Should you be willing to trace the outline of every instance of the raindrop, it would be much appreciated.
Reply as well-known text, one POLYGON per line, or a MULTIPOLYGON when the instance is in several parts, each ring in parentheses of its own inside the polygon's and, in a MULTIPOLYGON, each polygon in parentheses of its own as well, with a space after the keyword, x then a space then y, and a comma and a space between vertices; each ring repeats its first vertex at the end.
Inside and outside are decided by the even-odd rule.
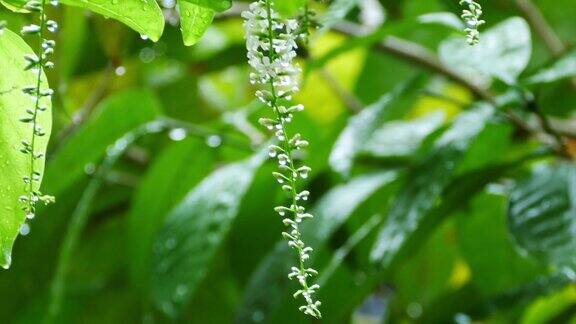
POLYGON ((144 63, 149 63, 153 61, 155 59, 156 55, 154 48, 146 47, 140 51, 139 56, 140 60, 144 63))
POLYGON ((417 318, 421 316, 422 312, 422 306, 418 303, 410 303, 407 307, 406 311, 409 317, 410 316, 412 318, 417 318))
POLYGON ((185 129, 181 128, 175 128, 171 130, 170 131, 168 135, 171 140, 176 141, 180 141, 184 140, 187 136, 187 133, 185 129))
POLYGON ((126 72, 126 68, 123 66, 118 66, 115 70, 115 74, 118 76, 123 76, 126 72))
POLYGON ((252 315, 252 320, 255 322, 262 322, 264 319, 264 315, 262 311, 258 310, 256 310, 252 315))
POLYGON ((206 144, 210 147, 214 148, 219 147, 222 143, 222 139, 220 136, 216 135, 210 135, 206 140, 206 144))
POLYGON ((29 224, 25 223, 21 226, 20 230, 20 234, 23 236, 25 236, 29 234, 30 232, 30 228, 29 224))
POLYGON ((176 245, 177 242, 176 241, 174 238, 171 238, 167 240, 165 244, 165 247, 168 251, 174 249, 176 245))
POLYGON ((92 163, 87 163, 84 168, 84 172, 89 175, 90 175, 94 174, 95 170, 96 169, 94 164, 92 163))

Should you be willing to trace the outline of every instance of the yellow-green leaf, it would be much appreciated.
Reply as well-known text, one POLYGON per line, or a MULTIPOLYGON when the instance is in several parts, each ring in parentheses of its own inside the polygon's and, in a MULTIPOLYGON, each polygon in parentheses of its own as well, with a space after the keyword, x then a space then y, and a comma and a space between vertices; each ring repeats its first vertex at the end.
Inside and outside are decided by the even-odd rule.
POLYGON ((162 11, 156 1, 150 0, 60 0, 64 4, 87 9, 119 21, 130 27, 142 35, 147 37, 153 41, 158 41, 163 32, 164 26, 164 19, 162 11))
MULTIPOLYGON (((0 211, 0 267, 9 268, 11 261, 11 253, 12 247, 21 227, 25 221, 25 217, 19 197, 27 193, 22 178, 30 173, 30 157, 20 152, 22 140, 30 141, 32 126, 18 121, 26 114, 26 110, 31 108, 31 101, 29 96, 21 91, 23 87, 36 84, 37 76, 29 71, 24 71, 27 64, 24 54, 32 54, 33 50, 16 34, 6 28, 0 36, 0 89, 0 141, 0 202, 1 206, 0 211)), ((46 111, 38 115, 37 122, 47 134, 42 137, 36 137, 34 153, 45 153, 52 125, 51 114, 51 101, 45 98, 40 105, 47 107, 46 111)), ((38 159, 35 166, 35 170, 43 174, 44 166, 44 159, 38 159)), ((49 85, 44 75, 42 85, 45 90, 49 85)))
POLYGON ((209 27, 213 20, 215 13, 215 11, 209 8, 197 5, 190 2, 183 1, 179 1, 179 6, 181 14, 181 28, 185 46, 190 46, 196 44, 209 27))

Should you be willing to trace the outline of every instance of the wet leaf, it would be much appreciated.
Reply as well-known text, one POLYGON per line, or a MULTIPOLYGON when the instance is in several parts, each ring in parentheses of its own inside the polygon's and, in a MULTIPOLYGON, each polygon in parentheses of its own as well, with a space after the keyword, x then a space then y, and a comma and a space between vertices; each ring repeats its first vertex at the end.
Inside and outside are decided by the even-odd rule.
POLYGON ((201 6, 200 5, 185 1, 179 1, 179 6, 181 14, 180 18, 181 20, 181 29, 185 45, 188 46, 195 45, 206 31, 212 22, 215 15, 215 13, 213 9, 201 6))
POLYGON ((537 170, 531 175, 517 184, 511 194, 508 214, 510 230, 519 247, 539 259, 557 266, 565 266, 576 267, 576 256, 574 252, 576 248, 576 166, 569 164, 551 165, 537 170))
POLYGON ((63 4, 87 9, 102 15, 119 21, 132 28, 143 36, 155 41, 159 41, 164 29, 164 17, 161 9, 156 1, 146 0, 59 0, 63 4))
POLYGON ((66 141, 58 149, 48 164, 46 174, 46 191, 56 195, 72 185, 87 172, 89 173, 106 153, 107 148, 119 138, 141 125, 153 120, 157 117, 160 111, 160 105, 155 96, 148 91, 132 90, 109 97, 97 107, 91 119, 80 128, 66 141))
POLYGON ((179 0, 182 2, 186 2, 197 5, 202 7, 211 9, 215 11, 220 11, 218 12, 224 11, 228 9, 232 6, 232 1, 230 0, 179 0))
POLYGON ((548 83, 572 77, 576 76, 576 52, 572 52, 560 59, 561 60, 556 61, 550 66, 539 71, 535 74, 527 78, 525 82, 529 84, 539 84, 548 83))
POLYGON ((168 215, 155 241, 153 255, 152 293, 155 302, 162 311, 171 316, 177 316, 179 312, 187 303, 194 293, 200 281, 205 277, 214 256, 226 237, 232 223, 239 210, 242 199, 249 187, 258 168, 263 161, 263 154, 260 153, 248 160, 230 165, 214 172, 189 193, 168 215))
POLYGON ((129 250, 131 272, 134 285, 141 289, 145 289, 150 281, 152 264, 150 259, 152 254, 152 245, 156 234, 163 222, 167 210, 171 210, 205 175, 210 173, 213 166, 213 156, 202 141, 195 138, 189 138, 181 142, 176 142, 167 147, 157 158, 144 177, 134 196, 128 220, 128 233, 127 238, 129 250), (158 195, 158 192, 165 192, 170 194, 158 195))
POLYGON ((391 264, 395 257, 409 239, 420 227, 431 209, 435 206, 444 190, 456 173, 460 162, 464 160, 465 155, 471 144, 484 129, 493 112, 492 108, 488 106, 482 106, 477 109, 461 115, 454 123, 435 143, 429 154, 422 159, 408 174, 408 181, 400 191, 395 202, 391 207, 388 217, 373 247, 371 254, 371 259, 385 268, 391 264))
MULTIPOLYGON (((30 173, 30 156, 20 152, 21 142, 25 140, 29 142, 32 135, 32 124, 19 122, 21 118, 26 117, 26 110, 31 108, 31 98, 20 89, 24 87, 37 84, 37 78, 35 74, 25 70, 27 63, 23 56, 34 52, 17 34, 5 29, 0 36, 0 96, 0 202, 2 206, 0 210, 0 266, 6 268, 10 267, 12 246, 25 220, 25 214, 22 210, 22 205, 18 198, 26 193, 22 178, 30 173)), ((35 153, 45 154, 52 126, 51 101, 46 97, 41 104, 49 109, 38 115, 37 123, 45 130, 46 135, 35 139, 35 153)), ((37 159, 34 169, 44 176, 44 159, 37 159)), ((46 77, 42 75, 43 80, 42 85, 44 90, 48 88, 46 77)))
POLYGON ((497 78, 509 84, 514 84, 520 74, 527 66, 532 52, 530 28, 522 18, 510 18, 482 33, 480 44, 469 46, 465 43, 465 38, 461 36, 451 38, 442 42, 439 49, 439 55, 444 64, 451 67, 472 78, 487 84, 490 78, 497 78))

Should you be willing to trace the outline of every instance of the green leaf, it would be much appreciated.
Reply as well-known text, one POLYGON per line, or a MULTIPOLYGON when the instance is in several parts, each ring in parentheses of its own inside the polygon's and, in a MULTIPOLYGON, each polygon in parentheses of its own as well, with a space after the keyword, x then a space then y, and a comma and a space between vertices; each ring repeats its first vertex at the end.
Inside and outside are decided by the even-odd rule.
MULTIPOLYGON (((356 210, 379 189, 393 182, 397 177, 397 172, 386 172, 358 177, 345 184, 336 187, 329 191, 315 206, 313 211, 314 221, 303 224, 302 229, 303 236, 308 245, 317 250, 322 247, 337 229, 341 227, 356 210)), ((254 323, 258 322, 253 315, 257 311, 263 318, 263 323, 274 312, 284 299, 291 296, 289 289, 289 281, 287 277, 288 270, 293 261, 291 256, 293 252, 289 249, 284 241, 279 241, 276 246, 262 262, 252 276, 246 290, 243 303, 236 319, 236 323, 254 323)))
POLYGON ((106 17, 112 18, 125 24, 142 35, 147 37, 155 42, 159 40, 163 32, 165 23, 163 14, 157 2, 149 0, 60 0, 64 4, 87 9, 100 14, 106 17))
POLYGON ((531 54, 531 36, 528 24, 522 18, 514 17, 508 19, 481 34, 481 42, 475 46, 470 46, 465 43, 465 38, 461 36, 453 37, 441 43, 439 53, 441 59, 444 64, 451 67, 472 78, 479 78, 486 83, 492 77, 497 78, 509 84, 514 84, 521 72, 525 69, 529 62, 531 54))
POLYGON ((375 103, 364 109, 357 115, 350 118, 349 122, 336 141, 329 157, 329 163, 332 169, 345 176, 349 176, 358 153, 362 151, 365 144, 369 141, 385 122, 394 119, 403 114, 411 107, 412 99, 411 93, 420 87, 410 82, 408 84, 398 87, 389 94, 384 95, 375 103))
POLYGON ((353 10, 358 4, 358 0, 335 0, 330 6, 325 14, 321 17, 320 22, 322 26, 323 31, 327 30, 345 18, 351 10, 353 10))
MULTIPOLYGON (((0 210, 0 259, 0 266, 7 268, 11 265, 11 252, 14 241, 18 235, 20 228, 24 223, 25 217, 19 197, 25 194, 25 188, 22 177, 30 172, 30 157, 20 152, 22 140, 30 141, 32 130, 31 124, 26 124, 19 121, 22 117, 26 116, 26 110, 31 108, 30 97, 21 90, 24 87, 36 84, 38 79, 35 74, 25 70, 27 63, 23 56, 34 52, 19 36, 5 28, 0 38, 0 101, 0 201, 3 206, 0 210)), ((38 115, 37 122, 46 132, 45 136, 36 138, 35 147, 35 153, 41 153, 45 154, 52 126, 51 107, 51 101, 47 98, 43 98, 41 105, 48 108, 47 111, 38 115)), ((44 175, 44 159, 38 159, 34 169, 44 175)), ((42 74, 42 89, 48 89, 48 82, 44 74, 42 74)))
POLYGON ((122 157, 128 148, 142 136, 159 132, 167 126, 161 121, 153 121, 147 124, 141 125, 122 135, 109 149, 105 158, 99 167, 95 175, 89 182, 72 214, 61 248, 55 273, 52 280, 51 289, 49 311, 46 315, 44 322, 52 323, 59 314, 61 310, 61 305, 65 295, 68 274, 72 256, 90 217, 94 201, 105 180, 105 176, 109 173, 120 157, 122 157))
POLYGON ((45 177, 47 192, 56 195, 72 185, 85 174, 85 170, 93 168, 106 153, 107 148, 115 142, 120 137, 141 125, 153 120, 159 115, 160 105, 155 96, 148 91, 132 90, 112 96, 97 107, 93 117, 58 149, 53 158, 49 161, 45 177))
POLYGON ((26 4, 29 0, 0 0, 0 3, 10 10, 16 12, 22 13, 26 13, 30 12, 28 10, 24 9, 26 4))
POLYGON ((197 5, 202 7, 211 9, 215 11, 221 12, 229 9, 232 5, 232 1, 230 0, 180 0, 180 2, 186 2, 197 5))
POLYGON ((454 30, 459 31, 465 28, 464 24, 461 18, 450 12, 435 12, 433 13, 425 14, 418 17, 418 22, 425 24, 437 24, 448 27, 454 30))
POLYGON ((416 120, 404 121, 392 121, 385 124, 379 129, 374 132, 371 138, 364 142, 360 153, 383 158, 388 158, 409 157, 417 151, 424 139, 441 126, 444 121, 444 114, 437 112, 416 120))
POLYGON ((150 281, 152 247, 155 236, 163 222, 167 210, 171 210, 203 177, 212 170, 214 157, 206 148, 206 144, 195 138, 189 138, 181 142, 175 142, 161 153, 144 177, 134 196, 128 218, 128 242, 131 272, 134 286, 138 288, 146 287, 150 281), (166 192, 171 194, 158 195, 158 192, 166 192))
POLYGON ((576 303, 576 287, 573 285, 568 285, 566 288, 554 293, 549 296, 544 296, 534 301, 527 309, 522 318, 522 324, 541 323, 559 323, 560 321, 555 317, 569 314, 576 303))
POLYGON ((493 295, 501 293, 534 279, 542 271, 534 262, 519 254, 512 241, 508 231, 506 215, 507 201, 506 196, 493 193, 482 193, 472 200, 468 213, 458 218, 458 236, 462 253, 471 269, 473 282, 480 291, 487 295, 493 295))
POLYGON ((388 217, 373 247, 371 254, 372 261, 379 263, 385 268, 389 266, 411 236, 419 229, 429 212, 436 204, 442 193, 456 173, 458 165, 463 159, 472 142, 482 132, 493 113, 493 109, 489 106, 480 106, 479 108, 461 115, 454 123, 435 143, 429 154, 422 159, 408 174, 409 180, 399 193, 389 212, 388 217))
POLYGON ((154 267, 152 277, 152 293, 155 301, 162 311, 171 316, 177 316, 193 295, 199 283, 205 276, 209 269, 210 264, 218 249, 225 239, 233 221, 239 211, 242 198, 248 189, 258 168, 265 159, 262 152, 247 160, 227 166, 213 173, 188 194, 180 204, 169 213, 154 243, 154 250, 152 259, 154 267))
POLYGON ((518 246, 527 252, 541 260, 552 263, 557 266, 565 266, 576 267, 576 216, 576 167, 572 164, 563 164, 559 165, 552 165, 538 169, 531 175, 517 184, 511 193, 508 214, 510 230, 518 246))
POLYGON ((538 84, 549 83, 560 80, 576 76, 576 51, 573 51, 559 60, 554 62, 550 67, 546 68, 527 78, 525 82, 529 84, 538 84))
POLYGON ((180 9, 181 14, 180 18, 181 28, 185 46, 190 46, 196 44, 201 38, 212 22, 215 15, 215 13, 213 9, 205 7, 186 1, 179 1, 178 5, 180 9))
POLYGON ((452 283, 458 264, 458 259, 459 255, 457 241, 453 239, 455 235, 455 221, 452 219, 445 222, 431 233, 430 237, 426 239, 420 248, 407 260, 400 265, 393 273, 390 280, 399 291, 394 297, 393 317, 397 317, 401 318, 410 304, 417 303, 427 308, 433 300, 451 288, 452 283), (426 286, 426 290, 421 288, 426 286))

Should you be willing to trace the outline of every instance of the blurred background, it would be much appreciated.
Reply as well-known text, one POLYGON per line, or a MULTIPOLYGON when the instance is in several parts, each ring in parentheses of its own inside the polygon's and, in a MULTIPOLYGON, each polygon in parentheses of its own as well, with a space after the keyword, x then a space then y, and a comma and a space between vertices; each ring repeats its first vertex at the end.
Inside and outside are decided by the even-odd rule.
MULTIPOLYGON (((272 209, 287 199, 271 175, 276 163, 262 158, 269 135, 256 121, 270 112, 253 98, 255 89, 249 82, 241 14, 248 3, 237 1, 231 9, 218 14, 200 42, 191 48, 183 45, 175 1, 159 1, 167 24, 162 38, 155 44, 119 22, 79 8, 63 6, 49 13, 61 25, 56 53, 56 68, 47 75, 54 90, 53 129, 42 191, 56 196, 56 204, 43 208, 30 224, 30 232, 16 240, 11 269, 0 272, 0 317, 2 323, 38 323, 52 316, 54 323, 481 323, 576 323, 575 251, 576 245, 576 173, 573 162, 576 151, 576 52, 570 50, 576 39, 576 3, 572 0, 481 0, 485 21, 478 47, 466 45, 458 0, 371 0, 310 2, 321 25, 300 48, 298 61, 303 68, 302 90, 294 100, 307 106, 291 126, 311 142, 305 158, 313 170, 307 186, 311 192, 309 205, 316 217, 303 227, 306 239, 315 250, 312 262, 319 273, 323 320, 311 320, 300 313, 292 295, 298 286, 287 279, 288 268, 296 261, 281 239, 282 221, 272 209)), ((16 31, 31 17, 0 9, 0 18, 16 31)), ((278 8, 286 16, 296 15, 301 2, 276 0, 278 8)))

